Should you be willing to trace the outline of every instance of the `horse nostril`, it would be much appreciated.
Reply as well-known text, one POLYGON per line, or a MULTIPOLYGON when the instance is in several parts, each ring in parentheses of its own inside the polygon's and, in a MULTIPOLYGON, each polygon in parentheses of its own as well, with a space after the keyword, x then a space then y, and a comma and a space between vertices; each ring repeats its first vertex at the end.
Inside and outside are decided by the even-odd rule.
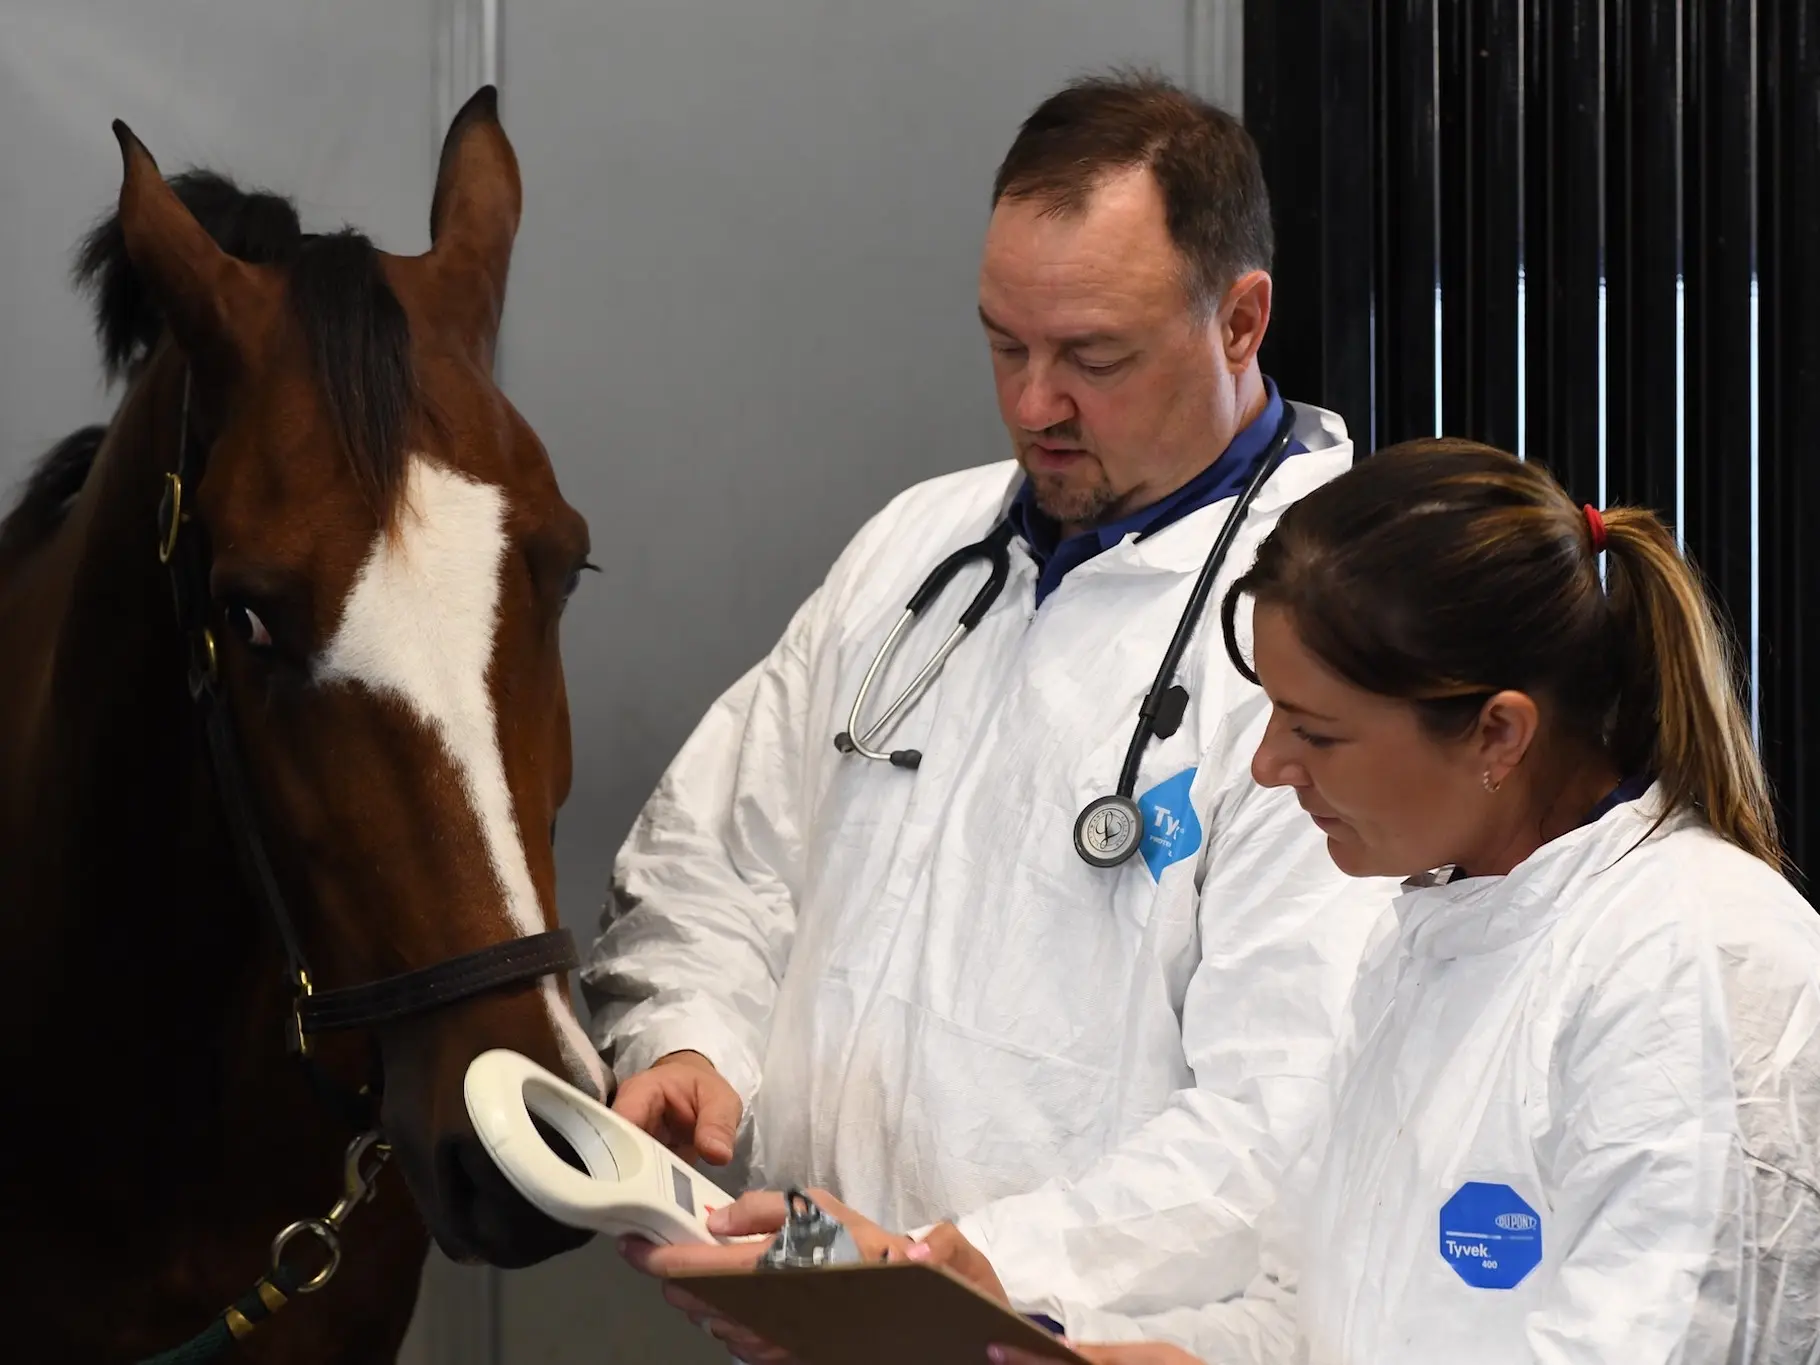
MULTIPOLYGON (((453 1259, 464 1260, 477 1257, 502 1268, 516 1269, 562 1253, 588 1242, 594 1233, 553 1221, 523 1198, 494 1163, 482 1143, 475 1137, 451 1136, 442 1142, 439 1157, 442 1167, 439 1239, 453 1259)), ((539 1134, 567 1164, 585 1171, 586 1167, 570 1144, 551 1128, 538 1121, 539 1134)))
POLYGON ((531 1117, 534 1127, 545 1142, 567 1165, 585 1174, 589 1173, 588 1167, 566 1138, 556 1129, 534 1113, 531 1117))

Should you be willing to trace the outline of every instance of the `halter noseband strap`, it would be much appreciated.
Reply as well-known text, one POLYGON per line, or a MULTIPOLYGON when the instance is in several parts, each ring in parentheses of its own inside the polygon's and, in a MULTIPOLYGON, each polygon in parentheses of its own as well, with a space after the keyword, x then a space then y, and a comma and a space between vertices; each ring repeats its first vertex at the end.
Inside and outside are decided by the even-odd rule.
POLYGON ((369 983, 316 992, 298 934, 259 831, 229 710, 220 697, 217 647, 210 621, 209 554, 200 529, 184 534, 190 519, 183 498, 200 484, 204 454, 190 439, 191 375, 186 368, 178 446, 178 470, 167 474, 158 512, 159 557, 170 573, 177 619, 190 647, 189 688, 203 719, 212 768, 242 872, 265 906, 283 947, 294 1003, 287 1041, 290 1052, 308 1058, 312 1034, 372 1027, 441 1008, 479 995, 573 970, 579 963, 571 934, 563 929, 510 939, 436 964, 369 983))

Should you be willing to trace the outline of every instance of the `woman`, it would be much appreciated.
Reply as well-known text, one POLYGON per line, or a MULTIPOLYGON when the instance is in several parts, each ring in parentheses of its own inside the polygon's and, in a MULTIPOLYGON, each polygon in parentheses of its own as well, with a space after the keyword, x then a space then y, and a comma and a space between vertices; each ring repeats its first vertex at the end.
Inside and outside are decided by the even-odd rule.
MULTIPOLYGON (((1782 877, 1770 802, 1709 604, 1665 527, 1648 511, 1578 509, 1543 469, 1474 443, 1414 442, 1375 455, 1289 509, 1223 605, 1228 651, 1244 667, 1236 606, 1252 602, 1252 663, 1274 711, 1253 767, 1260 783, 1292 786, 1346 872, 1407 876, 1393 934, 1358 982, 1330 1129, 1290 1172, 1267 1229, 1266 1274, 1243 1299, 1210 1308, 1181 1334, 1209 1361, 1413 1362, 1810 1362, 1820 1352, 1820 921, 1782 877)), ((1095 1360, 1143 1365, 1190 1360, 1172 1347, 1132 1346, 1089 1351, 1095 1360)))
MULTIPOLYGON (((1436 440, 1384 450, 1290 507, 1223 604, 1227 649, 1273 703, 1253 769, 1259 783, 1292 786, 1344 871, 1407 878, 1385 940, 1359 979, 1334 1081, 1332 1123, 1289 1173, 1263 1230, 1265 1272, 1244 1297, 1181 1317, 1170 1334, 1207 1361, 1425 1365, 1429 1362, 1814 1362, 1820 1353, 1820 921, 1781 875, 1771 806, 1717 627, 1696 579, 1653 514, 1577 508, 1543 469, 1472 443, 1436 440), (1252 605, 1249 650, 1238 607, 1252 605)), ((913 1251, 843 1213, 868 1248, 947 1262, 991 1292, 991 1270, 947 1228, 913 1251)), ((1106 1365, 1184 1365, 1194 1358, 1171 1345, 1077 1347, 1106 1365)), ((752 1232, 773 1212, 760 1196, 731 1214, 752 1232)), ((1075 1338, 1124 1334, 1112 1320, 1069 1325, 1075 1338)), ((758 1347, 725 1324, 709 1324, 744 1349, 758 1347)), ((994 1359, 1028 1365, 1036 1358, 994 1348, 994 1359)))

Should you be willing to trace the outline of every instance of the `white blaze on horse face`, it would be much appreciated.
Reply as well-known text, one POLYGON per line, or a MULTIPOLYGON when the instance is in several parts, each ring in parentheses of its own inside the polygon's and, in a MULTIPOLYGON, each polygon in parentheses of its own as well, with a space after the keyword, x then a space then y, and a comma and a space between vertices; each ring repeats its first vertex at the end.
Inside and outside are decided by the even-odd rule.
MULTIPOLYGON (((350 682, 401 702, 438 738, 460 777, 480 828, 499 893, 516 935, 542 932, 543 919, 505 775, 494 705, 488 681, 499 611, 501 563, 507 549, 504 497, 501 490, 415 456, 410 459, 395 534, 377 539, 345 603, 340 624, 317 668, 318 682, 350 682)), ((602 1066, 553 980, 545 979, 541 991, 573 1075, 604 1089, 602 1066)))

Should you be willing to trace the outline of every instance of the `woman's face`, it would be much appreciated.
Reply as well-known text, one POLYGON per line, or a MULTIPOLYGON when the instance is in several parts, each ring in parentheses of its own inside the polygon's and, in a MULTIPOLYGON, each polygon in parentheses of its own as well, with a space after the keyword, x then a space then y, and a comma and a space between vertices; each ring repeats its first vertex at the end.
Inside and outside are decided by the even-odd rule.
POLYGON ((1273 709, 1252 765, 1254 779, 1266 787, 1288 786, 1327 837, 1330 855, 1341 870, 1353 876, 1409 876, 1453 863, 1466 866, 1495 839, 1496 805, 1483 776, 1502 748, 1482 722, 1461 739, 1439 740, 1423 727, 1414 704, 1365 691, 1338 677, 1302 645, 1287 610, 1260 603, 1254 612, 1255 669, 1273 709))

